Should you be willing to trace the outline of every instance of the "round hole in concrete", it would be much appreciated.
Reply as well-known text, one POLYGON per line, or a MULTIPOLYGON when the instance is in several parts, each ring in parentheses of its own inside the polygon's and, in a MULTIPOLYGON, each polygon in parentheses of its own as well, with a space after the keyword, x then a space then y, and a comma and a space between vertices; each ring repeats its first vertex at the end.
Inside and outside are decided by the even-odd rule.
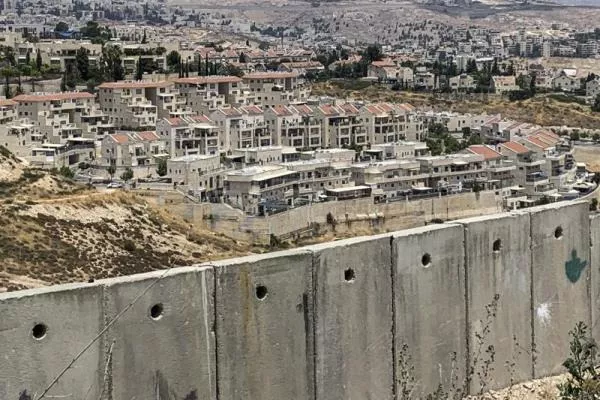
POLYGON ((266 299, 266 298, 268 295, 268 291, 265 285, 259 285, 257 286, 256 287, 256 295, 257 299, 262 300, 266 299))
POLYGON ((150 317, 154 320, 158 320, 163 317, 164 309, 163 304, 159 303, 157 303, 152 306, 150 310, 150 317))
POLYGON ((502 242, 500 239, 496 239, 493 243, 493 252, 495 253, 499 253, 502 248, 502 242))
POLYGON ((563 230, 561 226, 559 226, 555 229, 554 233, 554 237, 557 239, 560 239, 563 235, 563 230))
POLYGON ((424 267, 429 267, 431 264, 431 256, 429 253, 425 253, 422 257, 421 262, 424 267))
POLYGON ((355 279, 355 271, 351 268, 349 268, 344 271, 344 278, 346 282, 353 282, 355 279))
POLYGON ((42 323, 37 323, 32 329, 32 335, 35 339, 40 340, 44 338, 46 336, 47 332, 47 327, 46 325, 42 323))

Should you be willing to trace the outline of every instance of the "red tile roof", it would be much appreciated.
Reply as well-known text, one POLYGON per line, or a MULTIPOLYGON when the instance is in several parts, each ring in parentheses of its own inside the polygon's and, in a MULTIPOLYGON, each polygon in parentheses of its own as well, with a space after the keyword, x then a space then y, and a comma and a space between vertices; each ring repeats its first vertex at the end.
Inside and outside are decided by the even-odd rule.
POLYGON ((258 106, 254 105, 249 105, 251 106, 245 106, 240 108, 242 112, 244 112, 250 115, 261 115, 263 114, 263 110, 258 106))
POLYGON ((283 105, 276 105, 270 108, 272 112, 273 112, 278 116, 289 116, 293 115, 293 113, 291 109, 283 105))
POLYGON ((502 157, 502 155, 488 146, 484 145, 471 145, 466 149, 470 152, 474 154, 482 155, 484 158, 484 160, 492 160, 497 159, 502 157))
POLYGON ((0 107, 5 106, 14 106, 18 104, 18 103, 12 100, 8 99, 0 99, 0 107))
POLYGON ((129 136, 126 134, 113 134, 108 136, 117 143, 122 144, 128 143, 129 141, 129 136))
POLYGON ((59 93, 37 94, 18 95, 11 100, 18 102, 33 102, 56 101, 60 100, 83 99, 90 99, 95 98, 93 94, 86 92, 63 92, 59 93))
POLYGON ((180 118, 174 117, 176 118, 166 118, 167 122, 172 126, 179 126, 184 125, 184 121, 180 118))
POLYGON ((140 140, 145 141, 155 141, 160 139, 156 132, 152 131, 144 131, 136 134, 136 135, 140 140))
POLYGON ((190 119, 196 122, 211 123, 213 123, 212 122, 208 116, 202 115, 196 115, 188 117, 190 118, 190 119))
POLYGON ((180 84, 196 84, 217 83, 235 83, 240 82, 243 80, 236 76, 218 76, 201 76, 175 79, 174 82, 180 84))
POLYGON ((149 81, 119 81, 117 82, 105 82, 98 86, 101 89, 122 89, 129 88, 127 89, 142 88, 152 88, 167 87, 173 84, 172 82, 164 81, 155 82, 149 81))
POLYGON ((532 136, 528 136, 530 137, 525 138, 526 141, 544 150, 552 146, 536 137, 532 136))
POLYGON ((513 152, 519 154, 523 154, 531 152, 528 148, 519 143, 511 141, 507 141, 509 142, 502 143, 501 146, 513 152))
POLYGON ((312 115, 314 114, 314 110, 309 106, 304 104, 299 104, 301 105, 294 105, 293 108, 302 115, 312 115))

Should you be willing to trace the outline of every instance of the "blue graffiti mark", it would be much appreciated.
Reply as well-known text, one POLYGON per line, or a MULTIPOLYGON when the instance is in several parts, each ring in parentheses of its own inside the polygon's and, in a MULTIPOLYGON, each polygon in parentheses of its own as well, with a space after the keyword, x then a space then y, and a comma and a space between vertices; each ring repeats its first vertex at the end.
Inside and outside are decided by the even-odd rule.
POLYGON ((583 271, 587 265, 587 261, 583 260, 577 256, 577 252, 574 248, 571 253, 571 258, 565 262, 565 268, 567 277, 571 283, 576 283, 580 278, 583 271))

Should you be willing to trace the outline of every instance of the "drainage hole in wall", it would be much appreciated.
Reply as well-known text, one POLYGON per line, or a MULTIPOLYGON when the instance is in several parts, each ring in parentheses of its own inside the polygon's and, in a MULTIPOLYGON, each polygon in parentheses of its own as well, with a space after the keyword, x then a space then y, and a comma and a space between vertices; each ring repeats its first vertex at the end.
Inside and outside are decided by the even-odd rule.
POLYGON ((554 237, 557 239, 560 239, 563 235, 563 230, 561 226, 559 226, 555 229, 554 233, 554 237))
POLYGON ((424 267, 427 267, 431 265, 431 256, 429 253, 425 253, 422 257, 421 262, 424 267))
POLYGON ((499 253, 502 248, 502 243, 500 239, 498 239, 493 242, 493 252, 495 253, 499 253))
POLYGON ((353 282, 355 279, 355 273, 353 269, 351 268, 349 268, 344 271, 344 278, 346 282, 353 282))
POLYGON ((268 293, 266 286, 261 285, 257 285, 259 286, 256 286, 256 295, 257 299, 262 300, 263 300, 267 297, 268 293))
POLYGON ((34 326, 32 330, 32 335, 35 339, 39 340, 43 339, 46 335, 47 331, 47 327, 45 324, 39 323, 34 326))
POLYGON ((150 315, 153 320, 159 320, 163 315, 164 309, 163 305, 164 304, 158 303, 154 305, 153 305, 150 310, 150 315))

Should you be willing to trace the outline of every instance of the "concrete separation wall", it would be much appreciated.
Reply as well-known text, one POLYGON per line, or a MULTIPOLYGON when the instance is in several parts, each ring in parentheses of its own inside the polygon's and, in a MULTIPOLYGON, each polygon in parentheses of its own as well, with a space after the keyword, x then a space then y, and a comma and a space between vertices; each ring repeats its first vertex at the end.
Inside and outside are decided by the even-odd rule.
POLYGON ((484 389, 504 387, 515 381, 562 372, 561 364, 568 354, 568 333, 579 320, 591 325, 594 336, 599 337, 600 282, 598 277, 600 230, 600 217, 589 218, 587 201, 551 204, 522 211, 456 221, 376 236, 337 241, 296 250, 254 256, 101 281, 0 294, 0 398, 10 400, 36 399, 51 385, 48 398, 101 399, 158 398, 162 400, 298 399, 302 400, 373 399, 401 399, 408 390, 414 395, 432 393, 440 386, 446 391, 458 391, 467 386, 472 394, 484 389))

